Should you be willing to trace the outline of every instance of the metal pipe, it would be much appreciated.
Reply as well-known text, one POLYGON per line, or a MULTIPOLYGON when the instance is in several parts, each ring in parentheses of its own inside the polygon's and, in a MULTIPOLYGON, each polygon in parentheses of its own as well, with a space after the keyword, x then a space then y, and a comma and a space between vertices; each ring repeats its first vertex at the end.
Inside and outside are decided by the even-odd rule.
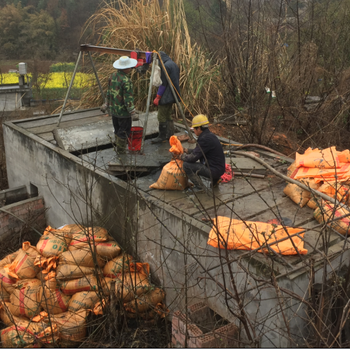
POLYGON ((152 92, 153 82, 154 73, 155 69, 155 64, 157 56, 157 53, 153 53, 153 61, 151 73, 149 89, 148 94, 146 109, 145 121, 144 126, 142 138, 141 151, 141 153, 143 153, 145 140, 146 133, 148 120, 149 113, 149 109, 152 92))
POLYGON ((81 52, 83 51, 80 51, 78 56, 76 64, 74 70, 69 87, 65 98, 63 106, 61 110, 57 125, 55 126, 58 128, 60 124, 63 114, 66 103, 72 86, 73 84, 77 69, 81 56, 81 52))
POLYGON ((88 54, 92 67, 93 70, 98 84, 99 86, 100 91, 104 102, 105 104, 105 97, 100 81, 98 77, 97 72, 94 65, 92 57, 90 52, 89 50, 88 54))
POLYGON ((96 46, 92 45, 84 44, 81 45, 80 46, 80 50, 84 52, 92 51, 93 52, 98 52, 108 54, 112 54, 124 56, 124 55, 129 56, 131 52, 137 52, 138 56, 138 57, 146 59, 146 52, 142 51, 130 50, 113 48, 96 46))

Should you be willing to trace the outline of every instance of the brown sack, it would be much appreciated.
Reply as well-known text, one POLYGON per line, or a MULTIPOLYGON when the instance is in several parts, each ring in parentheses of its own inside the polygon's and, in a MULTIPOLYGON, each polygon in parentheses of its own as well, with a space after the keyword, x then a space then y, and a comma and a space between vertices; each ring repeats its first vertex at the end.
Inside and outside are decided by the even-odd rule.
POLYGON ((29 319, 25 317, 19 317, 12 314, 9 309, 10 303, 6 302, 3 302, 0 309, 0 318, 2 321, 6 326, 10 326, 13 324, 18 324, 21 322, 29 322, 29 319))
POLYGON ((29 242, 24 242, 21 249, 15 259, 11 264, 6 266, 9 270, 9 275, 14 278, 21 279, 30 279, 35 277, 39 271, 39 267, 35 266, 34 263, 36 256, 39 254, 35 247, 31 246, 29 242))
POLYGON ((12 263, 15 259, 19 252, 19 250, 15 252, 7 255, 7 256, 0 261, 0 267, 4 267, 4 266, 12 263))
POLYGON ((314 218, 320 223, 327 223, 327 225, 336 231, 346 236, 350 233, 350 216, 345 217, 341 219, 329 223, 328 224, 329 220, 334 220, 345 215, 349 215, 350 213, 344 208, 337 206, 334 211, 334 204, 326 201, 322 201, 321 207, 317 208, 314 212, 314 218))
POLYGON ((54 272, 49 272, 48 279, 44 287, 44 296, 41 303, 42 308, 49 314, 57 314, 65 312, 68 310, 68 305, 71 297, 64 294, 61 291, 57 286, 56 276, 54 272))
MULTIPOLYGON (((78 279, 63 281, 58 281, 58 282, 63 293, 67 295, 72 295, 79 292, 86 291, 97 291, 99 287, 98 286, 98 282, 96 276, 92 275, 88 275, 78 279)), ((109 295, 110 284, 112 279, 104 277, 101 274, 100 279, 100 286, 102 287, 102 291, 105 295, 109 295)))
POLYGON ((74 233, 75 234, 79 232, 84 230, 85 228, 85 226, 76 224, 69 224, 57 229, 57 231, 58 231, 67 235, 70 237, 72 237, 74 233))
POLYGON ((79 292, 73 295, 69 303, 68 310, 72 312, 76 312, 81 309, 93 309, 95 305, 100 299, 100 297, 96 291, 82 291, 84 292, 79 292))
POLYGON ((129 271, 129 266, 133 261, 133 257, 127 254, 122 254, 107 263, 104 268, 103 271, 104 276, 112 278, 117 278, 120 273, 124 272, 129 271))
POLYGON ((6 268, 0 268, 0 284, 2 288, 3 288, 10 294, 14 291, 16 282, 16 279, 11 278, 8 273, 8 269, 6 268))
MULTIPOLYGON (((89 267, 94 267, 94 260, 92 252, 89 250, 84 250, 80 249, 78 250, 70 250, 63 253, 59 256, 59 265, 62 265, 66 264, 71 265, 75 265, 89 267)), ((98 266, 102 267, 105 265, 105 261, 104 261, 98 256, 99 255, 95 253, 98 266)))
POLYGON ((42 286, 30 286, 26 288, 17 289, 11 294, 10 299, 11 303, 9 307, 12 314, 16 316, 24 316, 28 318, 31 318, 39 314, 42 308, 41 309, 42 286))
POLYGON ((161 173, 156 183, 153 184, 149 187, 153 189, 178 190, 182 191, 188 187, 188 179, 184 170, 183 169, 183 160, 173 160, 166 164, 163 168, 161 173))
POLYGON ((101 227, 89 227, 91 228, 86 228, 85 230, 73 235, 73 237, 69 246, 69 250, 73 250, 83 248, 89 248, 98 242, 102 242, 107 241, 108 237, 108 233, 107 230, 101 227))
POLYGON ((289 183, 284 189, 283 191, 292 201, 300 206, 300 207, 304 207, 307 203, 311 197, 311 193, 294 184, 289 183))
POLYGON ((50 318, 52 323, 57 324, 59 337, 61 341, 61 346, 65 347, 72 346, 76 345, 77 342, 82 342, 85 338, 87 333, 86 330, 86 319, 89 311, 85 309, 81 309, 75 313, 69 311, 61 314, 53 315, 50 318))
POLYGON ((23 321, 15 325, 12 325, 6 328, 1 331, 1 338, 2 346, 8 348, 22 348, 26 347, 30 348, 35 347, 35 348, 40 347, 44 344, 51 344, 58 340, 58 338, 55 333, 57 333, 57 328, 56 326, 44 328, 43 323, 25 322, 23 321))
POLYGON ((64 280, 77 279, 87 275, 93 274, 96 268, 92 267, 87 267, 83 266, 73 265, 63 264, 65 265, 58 265, 57 269, 56 270, 56 276, 57 280, 64 280))
POLYGON ((9 302, 10 300, 10 295, 3 286, 0 285, 0 302, 9 302))
POLYGON ((37 249, 39 253, 45 257, 57 256, 63 252, 68 250, 68 247, 70 243, 71 238, 67 237, 64 236, 64 234, 52 233, 46 229, 43 236, 41 237, 36 246, 37 249))
POLYGON ((106 242, 100 242, 96 243, 96 252, 103 258, 105 258, 109 260, 114 258, 118 256, 120 254, 121 250, 117 242, 113 241, 108 241, 106 242))
POLYGON ((162 302, 165 296, 165 294, 163 290, 159 288, 155 288, 154 290, 149 292, 146 294, 141 295, 136 299, 132 301, 125 304, 124 305, 126 311, 134 313, 142 313, 153 307, 156 307, 157 304, 162 302))
POLYGON ((150 290, 151 286, 147 276, 143 274, 136 272, 130 272, 118 277, 116 280, 115 291, 118 298, 122 299, 124 303, 131 301, 140 295, 146 293, 150 290))
POLYGON ((30 279, 18 280, 15 285, 16 290, 17 289, 20 289, 30 287, 32 288, 33 287, 43 286, 43 282, 36 278, 32 279, 30 279))

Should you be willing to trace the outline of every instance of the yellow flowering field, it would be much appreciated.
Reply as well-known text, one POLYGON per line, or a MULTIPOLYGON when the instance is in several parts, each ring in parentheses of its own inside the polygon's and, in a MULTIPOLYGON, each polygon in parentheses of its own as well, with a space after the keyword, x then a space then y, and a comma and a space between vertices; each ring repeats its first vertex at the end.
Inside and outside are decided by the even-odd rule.
MULTIPOLYGON (((43 75, 39 75, 38 80, 38 84, 41 89, 49 89, 64 88, 68 88, 73 73, 56 72, 43 75)), ((81 73, 77 73, 75 77, 73 87, 76 88, 84 88, 88 87, 92 84, 94 79, 94 75, 90 74, 81 73)), ((0 84, 13 84, 18 83, 18 73, 7 73, 0 75, 0 84)), ((28 74, 30 80, 31 78, 31 74, 28 74)))

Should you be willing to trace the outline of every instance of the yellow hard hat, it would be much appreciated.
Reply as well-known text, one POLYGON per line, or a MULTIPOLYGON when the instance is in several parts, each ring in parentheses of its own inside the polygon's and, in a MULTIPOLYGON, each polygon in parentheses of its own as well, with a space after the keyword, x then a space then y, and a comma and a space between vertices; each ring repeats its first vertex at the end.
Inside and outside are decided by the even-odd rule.
POLYGON ((209 124, 209 122, 207 116, 202 114, 198 114, 200 115, 195 116, 192 121, 192 128, 203 126, 209 124))

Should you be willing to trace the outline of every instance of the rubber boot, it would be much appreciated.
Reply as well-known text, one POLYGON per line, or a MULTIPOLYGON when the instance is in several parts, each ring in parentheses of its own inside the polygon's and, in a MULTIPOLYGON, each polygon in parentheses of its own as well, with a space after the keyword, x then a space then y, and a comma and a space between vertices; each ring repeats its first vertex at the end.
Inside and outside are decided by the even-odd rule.
POLYGON ((120 154, 125 154, 126 152, 126 140, 121 138, 116 135, 115 136, 115 140, 117 149, 117 153, 120 154))
POLYGON ((169 140, 171 136, 173 136, 175 132, 175 130, 174 121, 172 120, 168 120, 167 123, 167 129, 166 138, 169 140))
POLYGON ((151 141, 152 144, 159 143, 163 142, 167 140, 167 122, 161 122, 163 123, 159 123, 159 133, 158 137, 152 140, 151 141))

